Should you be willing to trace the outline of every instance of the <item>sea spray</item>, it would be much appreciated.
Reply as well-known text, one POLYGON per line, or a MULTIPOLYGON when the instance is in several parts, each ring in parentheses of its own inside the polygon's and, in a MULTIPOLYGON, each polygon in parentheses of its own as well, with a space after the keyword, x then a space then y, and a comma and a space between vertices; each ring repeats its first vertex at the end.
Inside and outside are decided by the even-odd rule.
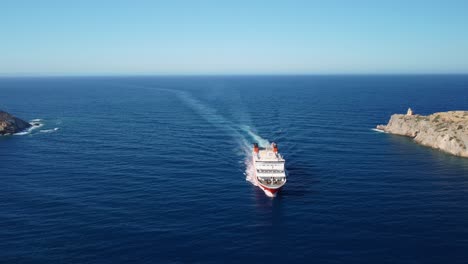
POLYGON ((12 135, 19 136, 29 135, 35 133, 34 131, 36 130, 41 133, 50 133, 58 131, 61 128, 57 127, 50 129, 42 129, 38 130, 40 128, 44 127, 46 125, 43 119, 34 119, 29 121, 32 125, 31 127, 24 131, 19 132, 12 135))
POLYGON ((386 133, 388 132, 378 129, 374 128, 370 130, 381 133, 386 133))
POLYGON ((30 121, 29 121, 32 125, 32 126, 25 130, 14 134, 12 135, 19 136, 28 135, 32 133, 35 130, 44 126, 44 122, 43 124, 42 119, 34 119, 30 121))
POLYGON ((44 133, 51 133, 56 131, 60 129, 57 127, 53 129, 40 130, 39 132, 44 133))
POLYGON ((255 169, 251 158, 251 154, 249 152, 250 157, 250 159, 248 155, 244 162, 246 168, 244 174, 246 176, 246 180, 255 186, 257 186, 257 184, 255 180, 255 169))

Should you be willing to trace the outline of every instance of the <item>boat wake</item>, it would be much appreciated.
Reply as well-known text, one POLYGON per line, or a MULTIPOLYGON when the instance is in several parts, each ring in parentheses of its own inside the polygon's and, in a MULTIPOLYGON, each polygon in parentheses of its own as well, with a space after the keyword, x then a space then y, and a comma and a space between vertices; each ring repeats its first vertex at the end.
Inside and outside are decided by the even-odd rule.
POLYGON ((256 186, 257 186, 254 176, 255 174, 254 167, 252 162, 251 145, 253 142, 257 142, 260 147, 265 147, 270 146, 271 143, 266 139, 257 134, 250 126, 243 124, 238 124, 227 119, 216 111, 195 98, 187 92, 178 90, 165 90, 175 93, 184 102, 188 105, 207 121, 213 125, 223 130, 232 135, 235 140, 237 140, 244 158, 245 170, 244 175, 246 176, 246 180, 256 186))
POLYGON ((179 98, 193 109, 208 122, 215 126, 228 132, 237 139, 241 140, 242 145, 250 149, 251 141, 258 142, 261 147, 266 147, 270 145, 270 142, 257 134, 254 131, 251 127, 243 124, 237 124, 227 119, 221 115, 217 113, 217 111, 209 107, 197 99, 192 96, 187 92, 178 90, 166 90, 176 93, 179 98))
MULTIPOLYGON (((162 91, 174 94, 183 102, 191 108, 212 125, 225 131, 233 137, 238 143, 242 153, 238 153, 243 156, 245 167, 244 175, 246 176, 246 180, 256 186, 257 184, 254 177, 255 173, 254 166, 252 162, 251 145, 253 142, 257 142, 260 147, 266 147, 270 146, 270 142, 256 133, 252 127, 244 124, 240 124, 230 121, 220 114, 214 109, 208 106, 190 94, 189 92, 181 90, 160 88, 137 85, 125 85, 137 88, 162 91)), ((247 112, 243 112, 242 115, 243 119, 248 123, 249 117, 247 112)))

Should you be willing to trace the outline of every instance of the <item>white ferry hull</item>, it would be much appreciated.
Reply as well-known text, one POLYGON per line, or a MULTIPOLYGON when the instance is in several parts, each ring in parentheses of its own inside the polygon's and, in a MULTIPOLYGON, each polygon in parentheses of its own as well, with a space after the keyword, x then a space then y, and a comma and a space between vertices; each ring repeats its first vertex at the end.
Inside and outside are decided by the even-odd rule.
MULTIPOLYGON (((276 197, 277 194, 284 185, 286 183, 286 179, 281 185, 274 186, 274 187, 265 185, 258 180, 257 171, 257 169, 254 165, 254 177, 255 185, 259 187, 262 191, 263 190, 266 195, 270 197, 276 197)), ((256 159, 252 158, 252 161, 255 166, 255 160, 256 159)))
POLYGON ((259 182, 258 181, 256 177, 256 182, 258 187, 263 190, 266 195, 270 197, 276 197, 277 194, 280 190, 282 186, 278 188, 269 188, 263 185, 259 182))

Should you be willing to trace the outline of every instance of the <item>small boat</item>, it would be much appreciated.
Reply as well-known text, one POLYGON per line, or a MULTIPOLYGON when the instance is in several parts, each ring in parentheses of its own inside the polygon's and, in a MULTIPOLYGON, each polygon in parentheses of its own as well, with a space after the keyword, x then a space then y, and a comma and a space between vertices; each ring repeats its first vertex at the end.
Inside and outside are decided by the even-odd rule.
POLYGON ((285 160, 278 151, 277 143, 272 143, 270 147, 264 148, 259 147, 258 143, 254 143, 253 146, 252 156, 255 173, 254 179, 257 184, 265 193, 267 195, 271 197, 275 197, 277 193, 286 182, 285 160))

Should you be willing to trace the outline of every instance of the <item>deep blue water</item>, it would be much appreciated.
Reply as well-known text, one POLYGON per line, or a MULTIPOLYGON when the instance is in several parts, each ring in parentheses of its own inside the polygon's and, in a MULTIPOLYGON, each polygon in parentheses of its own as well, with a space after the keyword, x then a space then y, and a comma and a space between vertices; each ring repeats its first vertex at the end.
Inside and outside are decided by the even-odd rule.
POLYGON ((0 107, 26 120, 41 119, 44 126, 27 135, 0 137, 0 263, 355 263, 466 263, 468 259, 468 160, 448 155, 413 143, 410 139, 371 131, 377 124, 386 123, 393 112, 404 113, 409 106, 421 114, 452 110, 468 110, 468 76, 346 76, 170 77, 8 78, 0 79, 0 107), (245 143, 254 141, 247 131, 278 144, 287 161, 288 182, 278 197, 271 199, 246 180, 245 143))

